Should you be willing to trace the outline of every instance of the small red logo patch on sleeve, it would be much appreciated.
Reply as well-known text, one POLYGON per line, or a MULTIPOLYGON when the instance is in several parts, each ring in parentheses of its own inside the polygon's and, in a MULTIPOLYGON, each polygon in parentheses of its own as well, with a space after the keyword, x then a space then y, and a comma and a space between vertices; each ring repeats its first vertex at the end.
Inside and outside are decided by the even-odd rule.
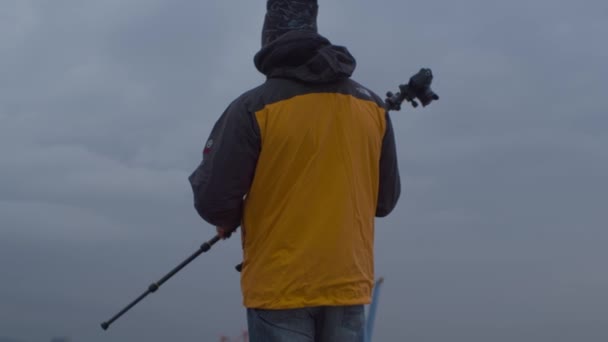
POLYGON ((203 151, 203 154, 207 154, 210 153, 211 149, 213 145, 213 141, 211 138, 207 143, 203 151))

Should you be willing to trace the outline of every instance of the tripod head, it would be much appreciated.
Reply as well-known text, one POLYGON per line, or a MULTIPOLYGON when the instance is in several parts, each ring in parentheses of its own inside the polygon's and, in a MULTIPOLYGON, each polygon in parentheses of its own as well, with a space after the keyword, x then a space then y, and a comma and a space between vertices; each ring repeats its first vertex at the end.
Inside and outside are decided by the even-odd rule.
POLYGON ((424 108, 434 100, 439 100, 439 96, 431 90, 430 86, 432 82, 433 76, 432 71, 427 68, 422 68, 418 73, 411 77, 408 84, 403 84, 399 86, 400 91, 395 94, 391 92, 387 92, 385 101, 388 111, 392 110, 399 111, 401 108, 401 103, 405 100, 409 101, 414 108, 418 107, 417 98, 421 103, 424 108))

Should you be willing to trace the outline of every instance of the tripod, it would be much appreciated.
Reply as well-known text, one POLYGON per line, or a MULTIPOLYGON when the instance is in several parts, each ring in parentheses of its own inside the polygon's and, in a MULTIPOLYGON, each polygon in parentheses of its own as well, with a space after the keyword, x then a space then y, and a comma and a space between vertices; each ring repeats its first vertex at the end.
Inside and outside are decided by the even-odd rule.
MULTIPOLYGON (((430 87, 433 77, 431 70, 423 68, 418 73, 411 77, 408 84, 403 84, 399 86, 400 92, 394 94, 391 92, 387 92, 387 97, 385 101, 387 111, 399 111, 403 101, 409 101, 415 109, 418 105, 416 98, 425 107, 433 101, 439 99, 438 95, 432 91, 430 87)), ((103 330, 107 330, 113 322, 114 322, 151 293, 156 292, 160 287, 164 283, 200 255, 210 250, 212 246, 222 238, 218 234, 210 240, 202 244, 199 249, 158 281, 149 285, 146 291, 109 320, 100 324, 103 330)), ((241 272, 243 266, 242 263, 235 267, 238 272, 241 272)), ((226 238, 231 237, 229 233, 226 238)))

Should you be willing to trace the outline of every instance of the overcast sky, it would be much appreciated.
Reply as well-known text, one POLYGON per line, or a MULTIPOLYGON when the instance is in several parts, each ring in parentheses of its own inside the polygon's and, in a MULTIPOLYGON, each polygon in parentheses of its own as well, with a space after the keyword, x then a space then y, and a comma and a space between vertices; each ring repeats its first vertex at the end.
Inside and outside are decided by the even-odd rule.
MULTIPOLYGON (((383 96, 425 66, 435 73, 433 88, 442 98, 432 106, 393 113, 404 194, 393 215, 377 221, 377 276, 384 276, 375 329, 376 341, 459 342, 596 342, 608 340, 608 116, 608 43, 608 3, 604 1, 474 1, 320 0, 319 30, 336 44, 347 46, 359 62, 354 78, 383 96)), ((50 341, 52 336, 70 336, 73 342, 216 341, 221 334, 238 335, 246 326, 237 273, 232 267, 240 261, 240 241, 234 238, 216 245, 115 323, 106 333, 99 326, 197 249, 215 231, 194 212, 187 177, 200 161, 202 148, 213 123, 231 100, 263 81, 251 59, 259 47, 265 1, 238 0, 210 1, 141 0, 61 1, 0 0, 0 335, 28 342, 50 341)))

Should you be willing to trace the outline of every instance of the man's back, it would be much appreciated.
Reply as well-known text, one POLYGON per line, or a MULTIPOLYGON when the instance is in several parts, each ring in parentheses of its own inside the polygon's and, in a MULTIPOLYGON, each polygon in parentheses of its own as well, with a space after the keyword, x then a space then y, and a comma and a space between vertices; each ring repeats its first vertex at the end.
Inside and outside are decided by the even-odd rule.
POLYGON ((350 78, 356 63, 346 48, 333 45, 324 37, 312 32, 293 31, 284 34, 256 54, 255 63, 259 70, 268 76, 265 83, 245 93, 231 103, 215 125, 209 138, 203 161, 190 178, 198 212, 209 223, 230 229, 242 226, 244 254, 242 285, 245 307, 284 308, 313 305, 364 304, 370 301, 373 278, 373 252, 374 216, 385 216, 394 208, 400 194, 400 186, 394 137, 389 116, 380 97, 350 78))
POLYGON ((253 182, 244 207, 243 224, 244 242, 243 287, 244 299, 246 307, 289 308, 316 305, 340 305, 369 303, 373 281, 373 231, 378 197, 381 152, 387 125, 385 111, 378 99, 368 90, 350 79, 328 84, 312 85, 285 79, 272 79, 251 94, 251 100, 246 100, 259 128, 261 147, 253 182))

